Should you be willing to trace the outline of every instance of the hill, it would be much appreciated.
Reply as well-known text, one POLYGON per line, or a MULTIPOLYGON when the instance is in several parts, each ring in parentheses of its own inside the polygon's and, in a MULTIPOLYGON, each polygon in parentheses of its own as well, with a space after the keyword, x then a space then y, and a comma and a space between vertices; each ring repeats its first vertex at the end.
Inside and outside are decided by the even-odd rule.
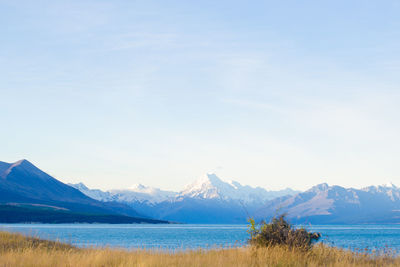
POLYGON ((35 220, 42 216, 40 220, 45 221, 54 216, 60 218, 64 216, 77 219, 77 222, 83 222, 82 218, 87 218, 90 222, 94 218, 87 215, 110 215, 114 216, 112 220, 117 223, 119 217, 124 223, 128 221, 137 222, 145 222, 150 221, 142 216, 131 207, 123 203, 111 202, 102 202, 91 198, 74 188, 59 181, 41 170, 25 159, 20 161, 13 163, 0 162, 0 203, 3 209, 1 216, 3 222, 11 219, 7 218, 7 214, 12 214, 26 222, 31 218, 35 220), (42 207, 47 207, 46 211, 42 207), (21 204, 25 205, 24 208, 21 204))

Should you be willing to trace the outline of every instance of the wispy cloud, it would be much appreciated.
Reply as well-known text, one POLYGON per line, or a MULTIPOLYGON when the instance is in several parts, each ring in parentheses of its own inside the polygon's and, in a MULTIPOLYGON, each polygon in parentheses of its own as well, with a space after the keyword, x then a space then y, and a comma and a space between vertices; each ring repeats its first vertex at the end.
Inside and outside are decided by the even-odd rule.
POLYGON ((111 50, 121 50, 142 48, 151 49, 167 49, 179 46, 178 38, 178 34, 164 33, 133 33, 131 34, 127 34, 116 36, 114 36, 113 41, 111 45, 111 50))

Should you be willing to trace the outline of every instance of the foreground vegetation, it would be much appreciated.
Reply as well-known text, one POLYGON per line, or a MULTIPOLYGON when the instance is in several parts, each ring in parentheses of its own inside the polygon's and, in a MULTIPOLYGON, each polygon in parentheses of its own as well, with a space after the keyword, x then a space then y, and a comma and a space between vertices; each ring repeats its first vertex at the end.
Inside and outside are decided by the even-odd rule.
POLYGON ((249 244, 253 246, 260 247, 269 247, 278 245, 305 251, 311 249, 315 242, 321 237, 320 233, 313 233, 308 231, 304 228, 297 229, 292 225, 285 219, 285 215, 280 215, 282 216, 272 218, 271 222, 266 224, 265 220, 258 224, 256 224, 254 219, 249 219, 249 223, 250 223, 248 232, 250 235, 249 244))
POLYGON ((82 249, 57 242, 47 241, 12 233, 0 232, 0 266, 117 266, 243 266, 400 266, 400 260, 389 253, 380 256, 361 253, 355 253, 318 244, 306 251, 287 247, 289 246, 249 247, 225 249, 185 251, 181 252, 144 250, 138 250, 130 251, 119 249, 100 248, 82 249))

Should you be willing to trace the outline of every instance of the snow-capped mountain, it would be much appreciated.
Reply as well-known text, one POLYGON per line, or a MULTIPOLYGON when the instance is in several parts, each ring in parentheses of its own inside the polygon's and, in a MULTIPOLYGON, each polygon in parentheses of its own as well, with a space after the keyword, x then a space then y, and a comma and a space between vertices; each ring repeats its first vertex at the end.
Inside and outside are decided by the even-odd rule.
POLYGON ((273 217, 277 212, 286 213, 289 218, 298 222, 323 223, 348 223, 389 222, 396 223, 400 222, 400 188, 393 185, 370 186, 362 189, 346 188, 339 186, 330 186, 327 184, 319 184, 304 192, 290 197, 282 197, 270 201, 256 213, 259 219, 273 217))
POLYGON ((114 200, 111 193, 109 192, 105 192, 101 190, 97 189, 89 189, 85 184, 81 183, 75 184, 71 184, 69 183, 68 185, 77 189, 86 195, 93 199, 105 202, 108 201, 114 201, 114 200))
POLYGON ((393 202, 400 201, 400 188, 391 183, 387 183, 389 184, 385 184, 377 186, 371 186, 361 189, 363 191, 368 192, 372 194, 382 194, 388 196, 393 202))
POLYGON ((268 191, 263 188, 259 187, 244 186, 235 181, 224 181, 211 172, 201 177, 191 184, 187 186, 184 190, 179 193, 177 197, 178 199, 187 198, 212 199, 233 200, 243 201, 245 203, 262 202, 279 196, 288 195, 292 195, 298 192, 288 189, 277 191, 268 191))
POLYGON ((107 191, 103 191, 98 189, 90 189, 82 183, 76 184, 68 184, 71 186, 79 190, 86 195, 94 199, 106 202, 112 201, 125 203, 140 202, 158 203, 175 197, 176 193, 171 191, 166 191, 151 187, 144 186, 140 184, 134 185, 127 189, 116 189, 107 191))
POLYGON ((286 195, 292 195, 297 192, 290 189, 278 191, 268 191, 260 187, 255 188, 248 186, 244 186, 237 182, 233 181, 223 181, 214 174, 208 174, 201 177, 194 182, 178 192, 166 191, 156 188, 149 187, 139 184, 127 189, 111 190, 105 192, 96 189, 92 190, 81 184, 71 185, 90 197, 103 201, 113 201, 127 204, 139 212, 153 218, 163 218, 169 220, 190 223, 245 223, 248 215, 274 197, 286 195))
POLYGON ((285 213, 292 222, 327 223, 400 223, 400 188, 392 184, 376 186, 370 186, 362 189, 346 188, 339 186, 330 186, 325 183, 317 185, 304 192, 296 192, 290 189, 279 191, 268 191, 262 188, 246 186, 234 181, 223 181, 214 174, 207 174, 186 187, 180 192, 165 191, 155 188, 139 185, 123 190, 111 190, 107 192, 89 189, 82 184, 74 185, 77 189, 91 197, 104 201, 114 201, 127 204, 139 212, 153 218, 190 223, 243 223, 250 216, 260 219, 268 219, 275 215, 285 213))
POLYGON ((98 189, 90 189, 82 183, 74 184, 69 184, 92 198, 103 201, 113 201, 129 203, 132 202, 142 202, 159 203, 167 200, 174 201, 178 201, 187 198, 206 199, 237 200, 246 203, 261 202, 281 196, 288 195, 293 195, 298 192, 291 189, 286 189, 278 191, 267 191, 266 189, 259 187, 244 186, 235 181, 223 181, 216 174, 210 173, 201 177, 189 185, 179 192, 167 191, 152 187, 145 186, 141 184, 137 184, 127 189, 115 189, 104 192, 98 189))
POLYGON ((138 201, 139 202, 159 203, 173 198, 176 196, 176 192, 162 190, 158 188, 150 187, 138 184, 127 189, 117 190, 110 190, 109 193, 112 194, 115 200, 121 202, 129 203, 138 201))

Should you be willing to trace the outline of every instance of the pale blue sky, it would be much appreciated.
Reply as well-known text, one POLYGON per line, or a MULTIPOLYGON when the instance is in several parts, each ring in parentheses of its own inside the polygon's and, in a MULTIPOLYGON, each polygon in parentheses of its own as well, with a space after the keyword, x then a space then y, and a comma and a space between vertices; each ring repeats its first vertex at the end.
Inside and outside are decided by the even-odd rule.
POLYGON ((13 162, 24 157, 64 182, 83 182, 93 188, 122 188, 137 183, 177 190, 204 173, 213 171, 223 178, 273 189, 288 187, 304 189, 321 182, 359 187, 391 181, 400 186, 400 74, 400 2, 395 1, 83 1, 0 1, 0 81, 1 161, 13 162))

